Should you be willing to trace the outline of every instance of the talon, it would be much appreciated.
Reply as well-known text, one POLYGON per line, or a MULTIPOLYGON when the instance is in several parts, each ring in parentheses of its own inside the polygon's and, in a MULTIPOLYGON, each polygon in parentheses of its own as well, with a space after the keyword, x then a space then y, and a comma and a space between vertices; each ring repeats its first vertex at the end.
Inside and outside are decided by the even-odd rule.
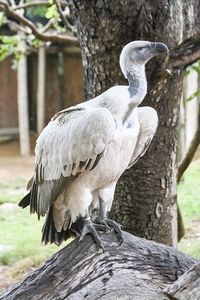
POLYGON ((106 225, 102 224, 95 223, 93 224, 95 229, 100 231, 104 231, 105 232, 110 231, 110 227, 106 224, 104 224, 106 225))
MULTIPOLYGON (((109 228, 109 231, 112 227, 113 228, 118 240, 120 245, 123 243, 123 239, 122 230, 121 231, 122 226, 113 220, 105 218, 106 219, 99 220, 101 219, 97 219, 96 222, 100 223, 96 225, 105 226, 107 227, 105 228, 109 228)), ((98 230, 98 227, 97 228, 98 230)))
POLYGON ((93 237, 94 241, 95 241, 99 248, 103 250, 104 253, 105 251, 104 247, 93 224, 90 219, 86 218, 83 220, 83 224, 84 224, 82 229, 81 232, 79 239, 79 242, 82 242, 86 234, 90 233, 93 237))

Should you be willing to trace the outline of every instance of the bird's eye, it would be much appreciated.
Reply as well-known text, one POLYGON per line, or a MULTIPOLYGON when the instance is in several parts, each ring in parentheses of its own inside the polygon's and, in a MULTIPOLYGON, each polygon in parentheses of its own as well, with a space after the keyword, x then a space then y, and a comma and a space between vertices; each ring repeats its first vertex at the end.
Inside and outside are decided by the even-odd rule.
POLYGON ((143 49, 143 47, 138 47, 138 51, 141 52, 143 49))

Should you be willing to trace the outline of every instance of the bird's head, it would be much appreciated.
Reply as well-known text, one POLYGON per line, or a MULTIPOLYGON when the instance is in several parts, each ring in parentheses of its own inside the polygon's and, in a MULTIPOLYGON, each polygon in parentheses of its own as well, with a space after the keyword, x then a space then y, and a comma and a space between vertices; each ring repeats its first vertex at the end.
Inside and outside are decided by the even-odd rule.
POLYGON ((164 54, 168 53, 168 47, 163 43, 159 42, 139 41, 135 41, 128 43, 122 50, 120 57, 120 66, 122 71, 126 78, 126 74, 131 71, 131 69, 137 66, 142 66, 142 67, 153 57, 159 54, 166 53, 164 54))

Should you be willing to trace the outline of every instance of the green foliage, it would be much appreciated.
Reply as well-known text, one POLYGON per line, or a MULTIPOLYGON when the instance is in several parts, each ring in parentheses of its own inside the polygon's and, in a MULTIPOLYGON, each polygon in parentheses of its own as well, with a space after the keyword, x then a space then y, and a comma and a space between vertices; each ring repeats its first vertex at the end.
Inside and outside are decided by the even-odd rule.
MULTIPOLYGON (((12 68, 16 68, 19 60, 21 56, 28 53, 27 49, 30 51, 31 48, 37 48, 41 46, 44 42, 43 42, 38 39, 31 33, 30 34, 26 33, 25 38, 21 36, 22 35, 4 36, 0 36, 0 61, 4 60, 8 55, 14 55, 13 64, 12 68), (23 38, 24 38, 25 45, 23 50, 20 41, 23 38)), ((43 24, 51 20, 49 23, 58 33, 65 32, 65 29, 60 26, 59 23, 60 19, 60 15, 56 4, 54 0, 49 0, 49 7, 43 5, 35 7, 29 7, 24 10, 25 12, 24 17, 31 19, 33 23, 35 23, 37 28, 43 31, 43 24)), ((0 28, 4 24, 8 22, 6 17, 3 12, 0 12, 0 28)), ((46 30, 44 27, 44 31, 46 30)))
POLYGON ((3 12, 0 12, 0 27, 5 24, 7 23, 7 18, 3 12))
POLYGON ((59 16, 59 12, 58 14, 56 3, 55 5, 52 0, 49 0, 49 2, 51 5, 49 6, 47 11, 45 15, 47 19, 55 18, 53 19, 58 20, 59 16))
POLYGON ((199 74, 200 74, 200 60, 199 60, 191 66, 191 69, 195 71, 199 74))
POLYGON ((7 57, 11 55, 13 55, 12 65, 12 69, 16 69, 18 65, 18 63, 22 55, 26 55, 27 54, 26 45, 22 45, 20 42, 20 38, 22 38, 18 35, 14 35, 12 36, 0 36, 0 61, 4 60, 7 57))
POLYGON ((200 95, 200 89, 199 89, 196 91, 191 95, 187 98, 187 101, 191 101, 192 100, 198 96, 200 95))
POLYGON ((59 21, 60 17, 57 7, 57 5, 56 5, 54 0, 49 0, 49 2, 50 6, 49 6, 47 11, 45 15, 47 19, 49 19, 53 20, 53 25, 55 29, 56 29, 58 33, 66 31, 60 26, 59 25, 59 21))
POLYGON ((32 19, 34 17, 45 17, 45 15, 47 12, 48 8, 45 6, 41 5, 41 6, 34 7, 30 7, 26 9, 26 16, 32 19))
POLYGON ((43 42, 36 38, 32 39, 29 43, 32 47, 36 48, 40 48, 38 47, 42 46, 43 42))
POLYGON ((199 60, 193 64, 186 69, 184 75, 187 76, 188 75, 193 71, 198 72, 196 73, 200 74, 200 60, 199 60))
POLYGON ((0 62, 8 56, 12 54, 16 55, 15 56, 15 59, 18 60, 19 58, 19 53, 20 55, 19 48, 19 37, 15 35, 16 36, 0 36, 0 62))

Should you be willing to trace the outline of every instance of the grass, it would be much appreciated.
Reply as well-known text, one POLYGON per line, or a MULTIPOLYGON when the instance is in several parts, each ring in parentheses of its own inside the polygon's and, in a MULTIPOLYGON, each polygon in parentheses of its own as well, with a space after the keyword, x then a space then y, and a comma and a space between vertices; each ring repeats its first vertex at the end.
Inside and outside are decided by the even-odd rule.
POLYGON ((22 191, 22 189, 24 190, 25 185, 26 187, 26 182, 23 180, 12 180, 14 181, 4 182, 0 182, 0 205, 4 203, 17 203, 18 200, 23 197, 24 191, 22 191))
POLYGON ((184 220, 187 221, 198 219, 200 222, 200 163, 196 163, 196 164, 191 165, 185 173, 183 181, 179 184, 178 193, 178 199, 184 220))
POLYGON ((200 259, 200 239, 197 240, 196 238, 192 238, 190 239, 185 239, 181 240, 181 242, 179 244, 179 250, 180 250, 185 253, 198 259, 200 259))
POLYGON ((14 263, 18 263, 21 261, 23 266, 25 260, 29 265, 36 266, 41 263, 41 262, 59 249, 56 245, 46 245, 48 246, 41 245, 41 229, 44 221, 43 217, 39 222, 37 219, 36 215, 30 215, 28 208, 23 210, 19 208, 17 204, 23 196, 22 188, 26 185, 23 181, 15 181, 7 183, 1 183, 0 186, 0 206, 0 221, 1 225, 0 238, 0 265, 11 265, 14 263))
POLYGON ((200 163, 193 163, 188 169, 185 173, 183 181, 179 184, 178 191, 178 200, 184 223, 186 230, 186 235, 179 244, 179 249, 184 252, 188 254, 197 258, 200 258, 200 163))
POLYGON ((16 204, 11 207, 6 208, 0 210, 0 216, 1 228, 4 230, 1 230, 0 237, 1 244, 5 245, 8 250, 6 251, 2 251, 0 255, 0 263, 5 265, 9 265, 15 263, 15 262, 25 258, 30 258, 37 265, 44 259, 57 250, 58 250, 58 247, 53 245, 49 246, 45 246, 41 245, 40 241, 41 237, 41 229, 43 221, 38 222, 35 215, 30 215, 28 209, 24 210, 20 209, 16 204))

